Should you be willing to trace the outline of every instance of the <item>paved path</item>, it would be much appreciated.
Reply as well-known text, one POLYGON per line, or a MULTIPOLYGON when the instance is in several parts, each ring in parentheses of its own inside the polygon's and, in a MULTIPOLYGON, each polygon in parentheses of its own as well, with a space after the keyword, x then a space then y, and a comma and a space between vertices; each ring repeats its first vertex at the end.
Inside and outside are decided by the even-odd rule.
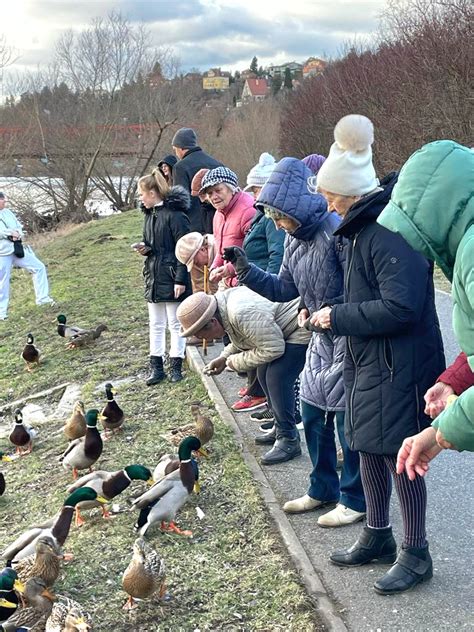
MULTIPOLYGON (((334 611, 340 615, 350 631, 410 632, 474 630, 474 566, 472 517, 474 508, 473 496, 474 459, 471 454, 446 451, 435 461, 427 481, 429 490, 428 523, 428 535, 435 571, 433 580, 412 592, 395 597, 378 596, 372 589, 373 581, 384 572, 384 567, 370 565, 354 569, 341 569, 330 564, 327 556, 332 550, 350 545, 356 540, 361 528, 360 524, 333 530, 319 528, 316 523, 318 512, 289 517, 290 522, 334 605, 334 611)), ((282 465, 262 468, 270 486, 281 504, 306 492, 310 461, 305 447, 303 457, 282 465)), ((437 301, 448 363, 456 356, 458 351, 451 326, 451 300, 449 294, 438 292, 437 301)), ((234 417, 243 435, 249 450, 257 457, 264 451, 255 445, 253 440, 259 425, 251 421, 247 413, 236 413, 234 417)), ((228 406, 235 400, 238 388, 245 383, 234 374, 225 372, 214 379, 228 406)), ((401 520, 396 499, 392 499, 392 519, 396 539, 400 540, 402 532, 401 520)), ((208 360, 220 353, 221 346, 209 348, 208 360)))

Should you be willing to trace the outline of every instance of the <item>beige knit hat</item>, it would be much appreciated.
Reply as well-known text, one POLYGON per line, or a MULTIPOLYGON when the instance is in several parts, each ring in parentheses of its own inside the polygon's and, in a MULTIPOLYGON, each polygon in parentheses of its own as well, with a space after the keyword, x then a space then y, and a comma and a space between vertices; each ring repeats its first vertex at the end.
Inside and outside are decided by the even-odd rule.
POLYGON ((198 232, 191 232, 181 237, 177 242, 175 248, 175 255, 178 260, 187 267, 188 272, 191 272, 194 262, 194 258, 204 242, 205 236, 198 232))
POLYGON ((213 317, 217 309, 217 301, 214 295, 208 295, 201 291, 193 294, 184 300, 179 306, 177 310, 177 317, 181 324, 180 336, 184 337, 188 337, 193 335, 202 329, 213 317))

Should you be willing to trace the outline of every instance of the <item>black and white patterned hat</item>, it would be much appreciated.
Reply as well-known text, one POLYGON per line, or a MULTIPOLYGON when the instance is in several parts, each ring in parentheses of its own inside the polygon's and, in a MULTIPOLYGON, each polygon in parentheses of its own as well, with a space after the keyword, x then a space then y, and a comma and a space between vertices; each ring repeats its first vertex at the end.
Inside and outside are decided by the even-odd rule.
POLYGON ((221 183, 224 183, 236 188, 238 187, 238 177, 233 171, 228 168, 223 166, 219 166, 207 172, 203 178, 199 192, 199 194, 203 194, 209 188, 221 183))

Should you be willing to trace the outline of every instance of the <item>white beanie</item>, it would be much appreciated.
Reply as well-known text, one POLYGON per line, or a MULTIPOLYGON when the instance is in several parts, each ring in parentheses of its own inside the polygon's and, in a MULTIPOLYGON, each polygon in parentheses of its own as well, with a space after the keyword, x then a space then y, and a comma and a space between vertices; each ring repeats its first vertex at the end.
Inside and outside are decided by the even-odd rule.
POLYGON ((374 131, 372 122, 366 117, 361 115, 352 114, 344 117, 338 122, 334 130, 335 141, 332 145, 328 156, 317 174, 317 184, 318 188, 334 194, 349 196, 363 195, 375 189, 379 184, 372 162, 372 151, 371 146, 374 140, 374 131))
POLYGON ((260 156, 258 163, 251 169, 247 177, 247 185, 244 190, 245 191, 254 186, 259 187, 263 187, 267 180, 270 176, 275 166, 275 158, 267 152, 263 152, 260 156))

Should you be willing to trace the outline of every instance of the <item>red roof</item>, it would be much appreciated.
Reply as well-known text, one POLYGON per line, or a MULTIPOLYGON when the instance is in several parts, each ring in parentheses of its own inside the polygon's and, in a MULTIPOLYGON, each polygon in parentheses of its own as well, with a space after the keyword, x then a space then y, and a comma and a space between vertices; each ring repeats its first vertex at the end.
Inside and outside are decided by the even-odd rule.
POLYGON ((253 96, 266 96, 268 89, 268 87, 266 79, 258 78, 248 78, 246 81, 248 85, 250 91, 253 96))

